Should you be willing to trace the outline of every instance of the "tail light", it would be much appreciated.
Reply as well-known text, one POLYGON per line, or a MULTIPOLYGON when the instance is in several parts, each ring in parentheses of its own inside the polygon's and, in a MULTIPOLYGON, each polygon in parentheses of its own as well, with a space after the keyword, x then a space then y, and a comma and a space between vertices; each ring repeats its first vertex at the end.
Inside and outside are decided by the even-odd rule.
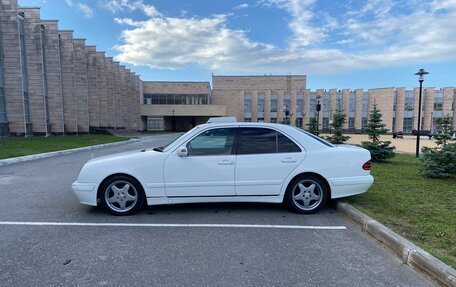
POLYGON ((362 169, 365 170, 366 170, 370 171, 371 169, 371 160, 368 161, 362 165, 362 169))

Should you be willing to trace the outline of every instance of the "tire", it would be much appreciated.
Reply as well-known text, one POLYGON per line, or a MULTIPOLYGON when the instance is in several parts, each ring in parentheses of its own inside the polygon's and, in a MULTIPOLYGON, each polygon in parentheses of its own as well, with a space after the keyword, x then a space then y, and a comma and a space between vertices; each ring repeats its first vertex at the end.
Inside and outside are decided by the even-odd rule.
POLYGON ((100 188, 100 201, 103 208, 108 212, 114 215, 119 216, 130 215, 136 213, 143 205, 145 197, 143 189, 139 182, 135 179, 131 177, 122 175, 114 176, 103 183, 100 188))
POLYGON ((287 206, 293 211, 297 213, 307 214, 315 212, 324 206, 325 206, 327 200, 328 194, 328 189, 325 183, 319 177, 311 175, 307 175, 298 177, 291 181, 287 188, 284 201, 287 206))

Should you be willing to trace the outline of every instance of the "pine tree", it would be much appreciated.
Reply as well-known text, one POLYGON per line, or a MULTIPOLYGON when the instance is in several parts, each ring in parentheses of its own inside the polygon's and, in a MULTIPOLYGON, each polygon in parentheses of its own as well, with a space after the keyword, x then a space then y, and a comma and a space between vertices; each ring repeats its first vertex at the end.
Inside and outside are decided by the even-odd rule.
POLYGON ((317 118, 315 117, 311 117, 310 120, 309 124, 307 124, 309 128, 308 129, 309 132, 317 136, 319 135, 318 122, 317 118))
POLYGON ((436 123, 440 128, 440 132, 438 132, 433 136, 436 140, 436 144, 439 146, 445 146, 452 138, 451 132, 452 128, 452 116, 448 115, 441 118, 436 119, 436 123))
POLYGON ((436 139, 436 143, 438 146, 434 148, 424 147, 422 149, 422 156, 420 159, 421 163, 418 169, 422 175, 433 178, 447 178, 456 175, 456 143, 450 143, 451 137, 450 133, 452 125, 452 119, 448 114, 447 116, 437 119, 436 122, 440 127, 440 132, 434 135, 436 139))
POLYGON ((333 122, 330 124, 334 131, 333 135, 326 138, 332 143, 335 144, 342 144, 347 141, 350 137, 348 136, 344 136, 343 133, 343 126, 346 122, 346 115, 342 113, 342 110, 340 104, 339 105, 335 113, 333 116, 333 122))
POLYGON ((389 141, 380 141, 380 136, 387 133, 388 131, 385 124, 383 124, 382 120, 382 116, 375 103, 371 112, 370 112, 367 126, 365 129, 369 137, 370 141, 365 141, 361 142, 362 146, 370 151, 371 155, 372 161, 384 161, 395 156, 394 146, 390 146, 391 142, 389 141))
POLYGON ((368 123, 365 129, 366 133, 368 134, 369 138, 372 142, 380 142, 380 135, 385 134, 389 131, 386 127, 386 124, 383 124, 382 119, 382 115, 376 104, 374 104, 373 108, 370 114, 369 115, 368 123))

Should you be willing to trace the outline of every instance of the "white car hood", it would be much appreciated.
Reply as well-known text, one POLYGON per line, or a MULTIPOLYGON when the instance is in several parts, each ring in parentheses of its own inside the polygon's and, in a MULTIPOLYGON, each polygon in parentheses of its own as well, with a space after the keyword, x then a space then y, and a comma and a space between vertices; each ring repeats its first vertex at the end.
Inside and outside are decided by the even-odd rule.
MULTIPOLYGON (((141 153, 145 152, 145 150, 137 151, 139 150, 133 150, 135 151, 131 151, 113 154, 111 155, 94 158, 88 161, 87 164, 92 163, 97 163, 115 160, 119 160, 126 159, 133 157, 138 154, 141 153)), ((155 151, 147 151, 150 152, 154 152, 155 154, 155 151)))

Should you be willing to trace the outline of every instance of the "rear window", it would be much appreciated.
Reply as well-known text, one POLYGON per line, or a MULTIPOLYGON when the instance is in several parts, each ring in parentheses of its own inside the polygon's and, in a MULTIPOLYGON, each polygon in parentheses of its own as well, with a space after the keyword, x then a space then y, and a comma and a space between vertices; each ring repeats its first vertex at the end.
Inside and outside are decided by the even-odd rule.
POLYGON ((312 138, 325 145, 329 147, 335 147, 334 145, 323 139, 311 133, 300 128, 296 128, 296 129, 312 138))

